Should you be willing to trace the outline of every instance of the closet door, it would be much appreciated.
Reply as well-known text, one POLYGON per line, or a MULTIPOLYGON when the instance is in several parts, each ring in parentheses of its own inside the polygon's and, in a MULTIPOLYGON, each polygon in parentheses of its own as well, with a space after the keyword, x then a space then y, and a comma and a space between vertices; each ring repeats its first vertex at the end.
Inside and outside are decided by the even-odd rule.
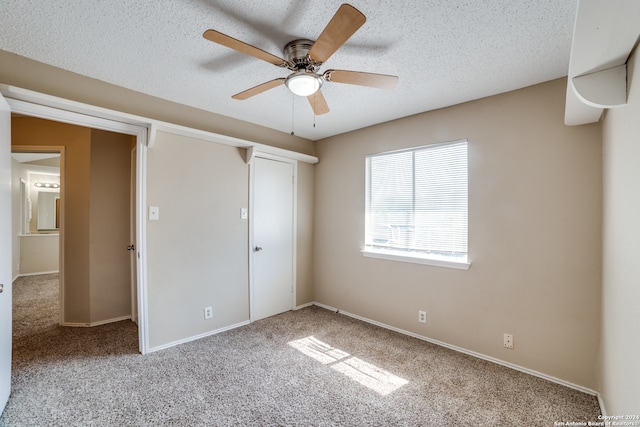
POLYGON ((256 320, 291 310, 293 306, 294 206, 293 164, 284 162, 256 157, 253 162, 252 192, 253 196, 252 213, 253 228, 252 257, 252 320, 256 320))

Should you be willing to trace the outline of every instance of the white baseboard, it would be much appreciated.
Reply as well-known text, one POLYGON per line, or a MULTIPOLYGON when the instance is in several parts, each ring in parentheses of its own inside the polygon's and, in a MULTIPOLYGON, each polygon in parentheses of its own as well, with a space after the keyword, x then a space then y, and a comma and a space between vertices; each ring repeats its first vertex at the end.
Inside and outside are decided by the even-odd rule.
POLYGON ((16 280, 17 278, 22 277, 32 276, 50 274, 59 273, 59 271, 57 270, 55 271, 36 272, 28 273, 21 273, 14 277, 12 282, 16 280))
POLYGON ((250 324, 249 320, 242 322, 211 331, 183 339, 168 343, 148 349, 147 353, 149 353, 165 349, 196 340, 213 335, 233 329, 250 324))
MULTIPOLYGON (((472 351, 421 335, 366 318, 358 315, 340 310, 334 307, 328 306, 314 301, 313 305, 338 313, 390 330, 403 334, 447 348, 456 351, 484 360, 494 363, 534 376, 577 390, 585 393, 599 397, 597 392, 588 388, 530 369, 501 360, 496 358, 472 351)), ((601 409, 604 413, 602 402, 601 409)))
POLYGON ((91 327, 98 326, 111 323, 118 322, 125 320, 131 320, 131 315, 127 316, 124 316, 116 318, 108 319, 96 322, 85 323, 81 323, 67 322, 62 323, 62 326, 73 327, 91 327))
POLYGON ((600 409, 603 419, 608 419, 604 417, 608 416, 607 415, 604 402, 600 394, 598 392, 597 396, 600 409))
POLYGON ((314 304, 313 302, 309 302, 309 303, 304 304, 297 306, 296 306, 294 310, 297 310, 295 311, 308 307, 313 306, 314 304))

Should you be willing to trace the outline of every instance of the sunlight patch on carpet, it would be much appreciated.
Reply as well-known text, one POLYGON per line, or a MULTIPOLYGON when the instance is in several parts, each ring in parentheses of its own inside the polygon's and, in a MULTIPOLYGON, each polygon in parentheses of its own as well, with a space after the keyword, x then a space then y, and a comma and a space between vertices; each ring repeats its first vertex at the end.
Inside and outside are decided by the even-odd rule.
POLYGON ((290 346, 325 365, 329 365, 335 370, 382 395, 388 395, 404 385, 408 383, 408 381, 374 365, 373 365, 319 340, 313 336, 309 336, 301 339, 289 342, 290 346))

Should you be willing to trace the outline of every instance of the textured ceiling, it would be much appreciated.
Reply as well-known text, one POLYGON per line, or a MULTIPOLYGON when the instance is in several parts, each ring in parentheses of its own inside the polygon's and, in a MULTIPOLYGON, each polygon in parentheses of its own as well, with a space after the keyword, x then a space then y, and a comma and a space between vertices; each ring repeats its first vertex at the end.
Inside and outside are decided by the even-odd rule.
POLYGON ((342 2, 330 0, 18 0, 0 0, 0 49, 147 94, 261 125, 314 140, 406 116, 520 88, 567 75, 577 0, 354 0, 349 2, 367 16, 367 22, 320 69, 343 69, 397 75, 401 81, 393 91, 328 82, 321 88, 331 111, 315 118, 306 99, 293 96, 283 85, 244 101, 233 100, 231 95, 266 81, 288 75, 286 70, 205 40, 201 34, 207 29, 214 29, 279 56, 286 43, 297 38, 316 39, 342 2))

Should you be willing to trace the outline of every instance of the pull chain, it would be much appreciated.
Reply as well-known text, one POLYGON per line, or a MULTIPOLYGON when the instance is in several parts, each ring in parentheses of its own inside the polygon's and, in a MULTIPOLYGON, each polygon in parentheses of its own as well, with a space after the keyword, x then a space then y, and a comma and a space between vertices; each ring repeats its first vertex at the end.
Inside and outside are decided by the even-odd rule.
POLYGON ((292 101, 291 120, 291 133, 290 133, 293 137, 294 133, 293 127, 294 129, 294 120, 295 100, 295 96, 292 92, 292 101))

